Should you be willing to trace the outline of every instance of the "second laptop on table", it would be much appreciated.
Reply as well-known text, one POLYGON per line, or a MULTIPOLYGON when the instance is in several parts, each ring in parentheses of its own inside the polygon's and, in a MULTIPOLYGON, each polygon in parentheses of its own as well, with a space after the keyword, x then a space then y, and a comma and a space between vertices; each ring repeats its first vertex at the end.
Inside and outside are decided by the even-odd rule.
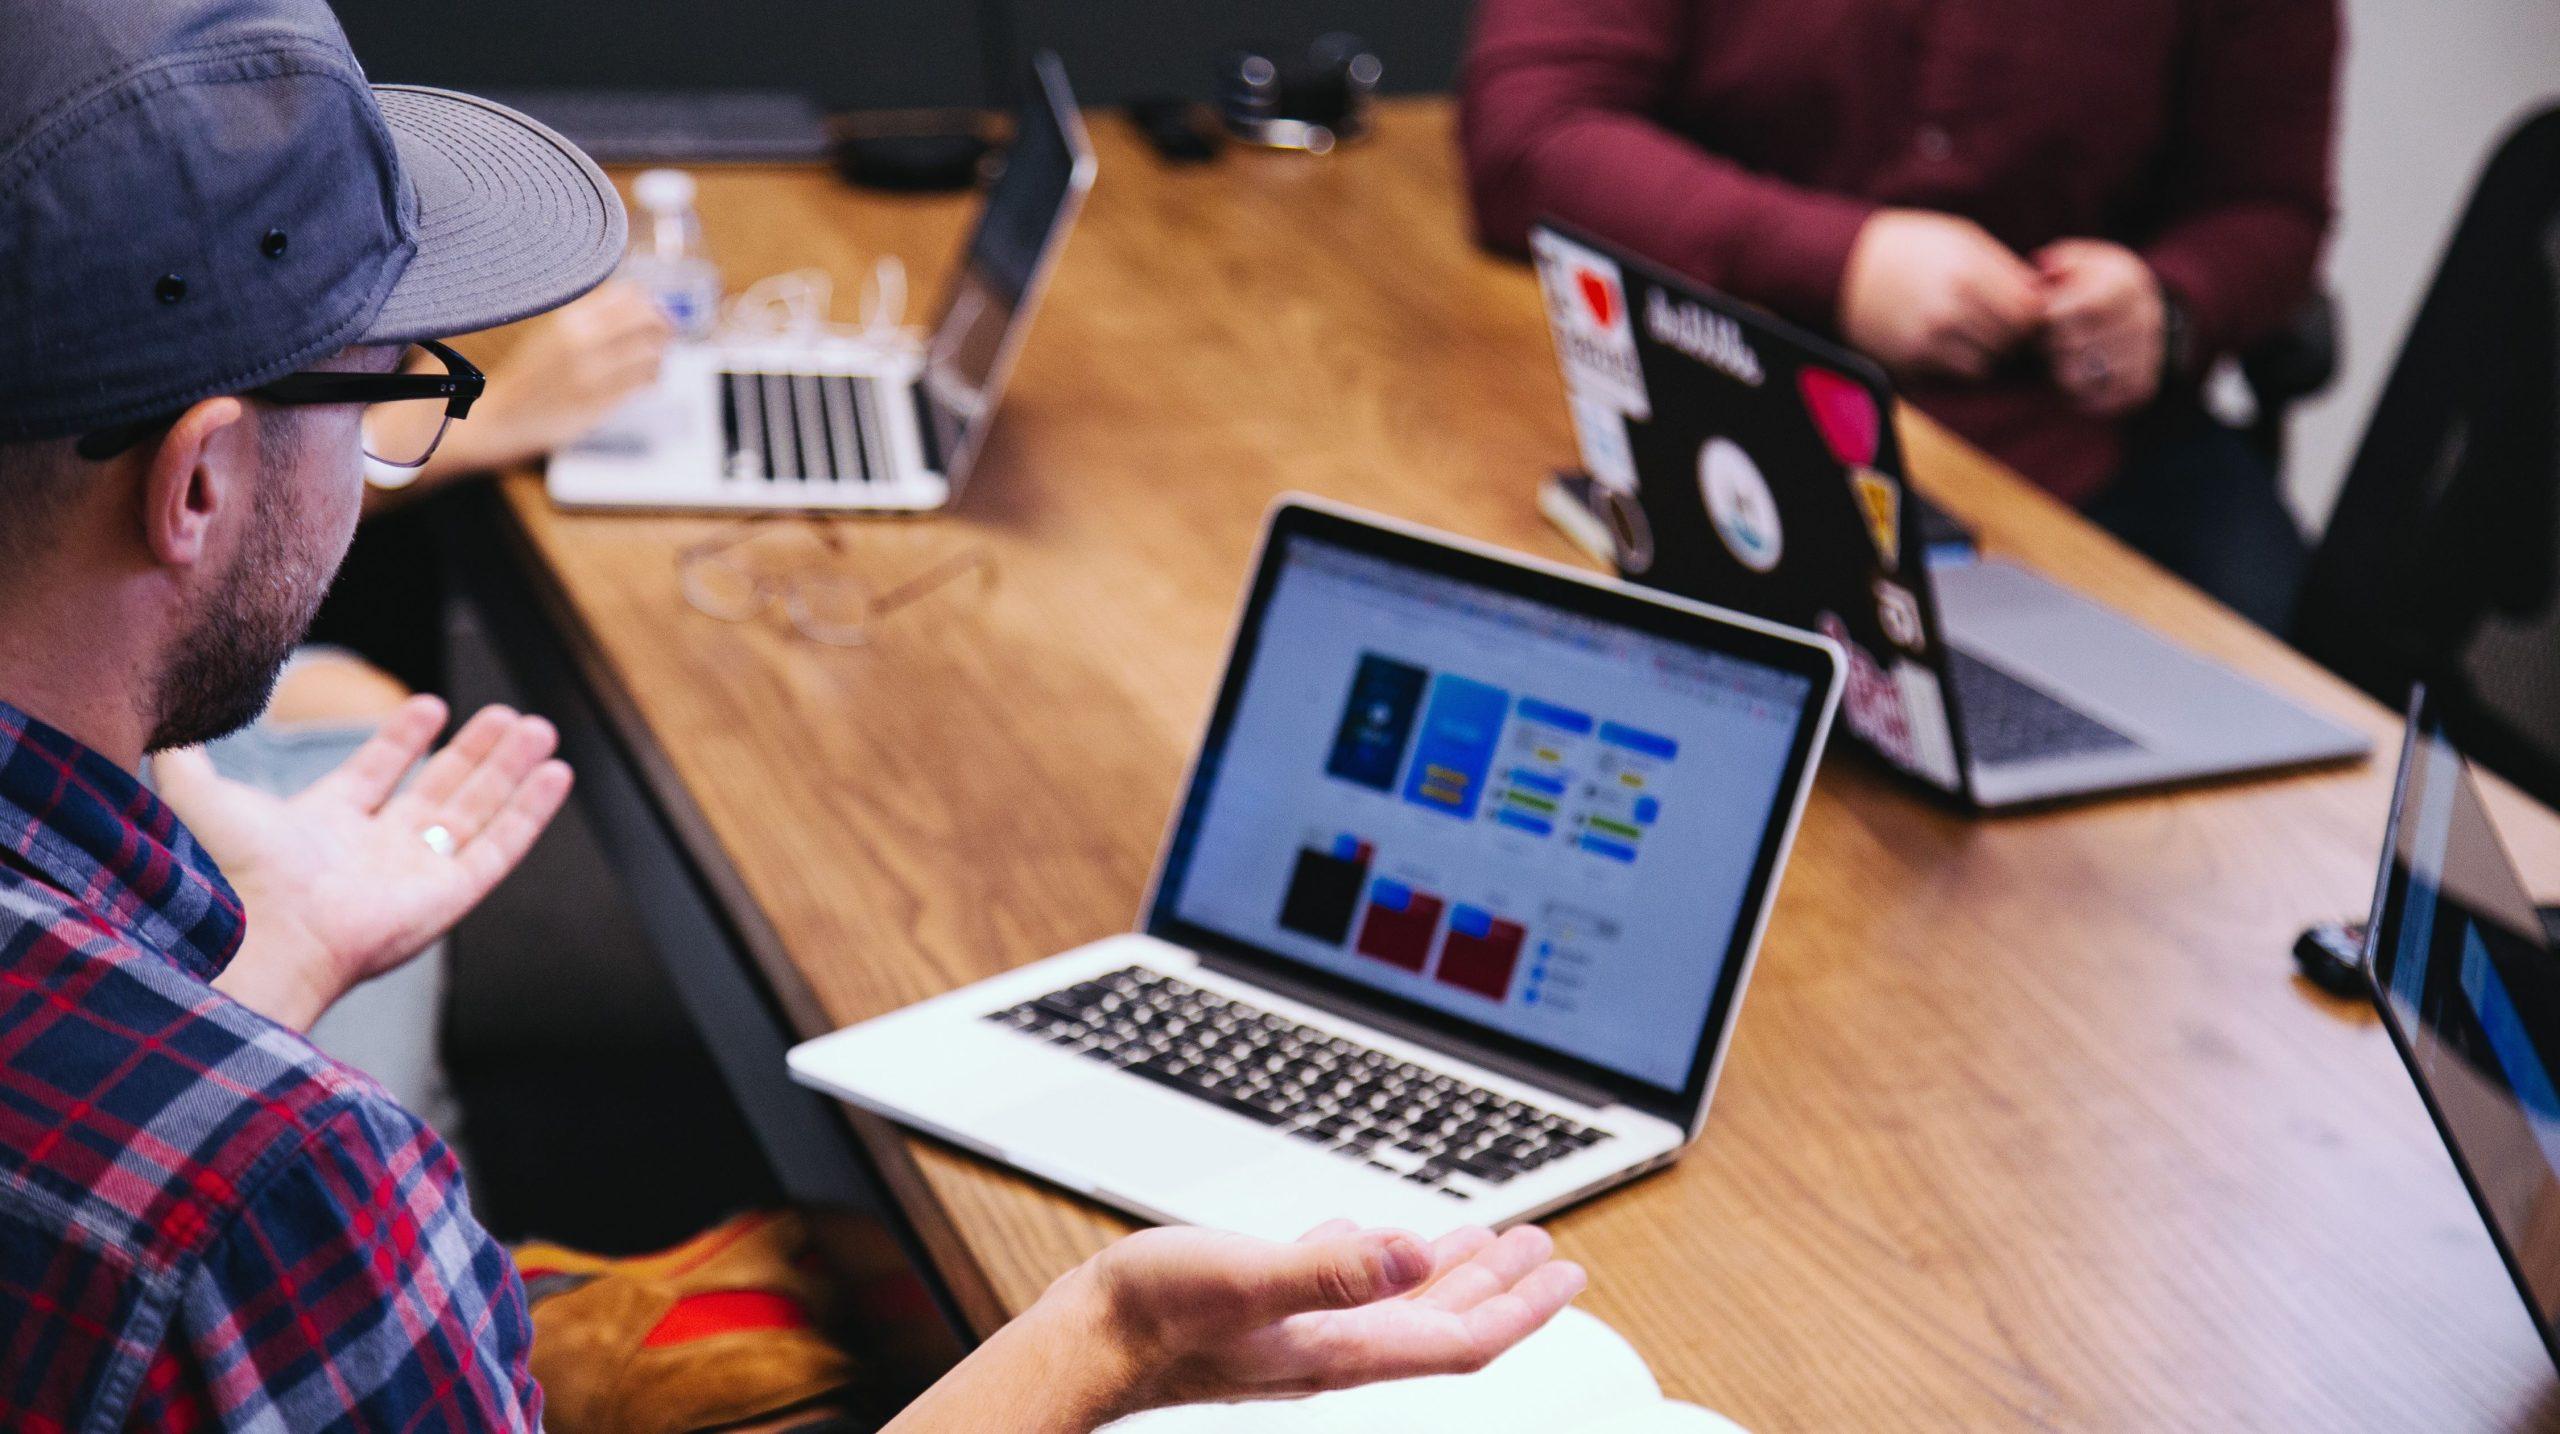
POLYGON ((1890 763, 1970 805, 2003 808, 2363 756, 2367 740, 2018 565, 1928 543, 1902 463, 1887 380, 1870 362, 1587 235, 1547 223, 1532 233, 1533 249, 1597 511, 1591 524, 1624 576, 1694 598, 1825 632, 1849 655, 1844 726, 1890 763))
POLYGON ((807 1083, 1137 1214, 1289 1239, 1334 1216, 1428 1232, 1525 1219, 1669 1161, 1697 1135, 1839 691, 1839 653, 1820 638, 1300 501, 1275 510, 1185 795, 1166 838, 1138 928, 798 1047, 790 1068, 807 1083))

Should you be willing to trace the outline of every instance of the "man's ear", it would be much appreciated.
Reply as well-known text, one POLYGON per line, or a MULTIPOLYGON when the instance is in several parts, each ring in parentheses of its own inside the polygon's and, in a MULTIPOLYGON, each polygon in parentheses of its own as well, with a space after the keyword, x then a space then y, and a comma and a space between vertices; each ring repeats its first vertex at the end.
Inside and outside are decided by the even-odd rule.
POLYGON ((185 411, 145 457, 141 497, 142 538, 154 562, 171 567, 192 567, 205 561, 215 519, 236 508, 245 513, 258 477, 257 436, 244 402, 232 396, 201 401, 185 411))

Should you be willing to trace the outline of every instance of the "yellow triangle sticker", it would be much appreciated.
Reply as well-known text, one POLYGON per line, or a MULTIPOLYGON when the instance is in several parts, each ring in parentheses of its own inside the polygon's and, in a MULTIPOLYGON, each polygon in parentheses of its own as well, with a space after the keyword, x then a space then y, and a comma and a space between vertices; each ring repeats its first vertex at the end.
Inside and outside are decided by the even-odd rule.
POLYGON ((1886 571, 1891 572, 1898 568, 1900 487, 1896 482, 1870 468, 1859 466, 1850 471, 1858 506, 1886 571))

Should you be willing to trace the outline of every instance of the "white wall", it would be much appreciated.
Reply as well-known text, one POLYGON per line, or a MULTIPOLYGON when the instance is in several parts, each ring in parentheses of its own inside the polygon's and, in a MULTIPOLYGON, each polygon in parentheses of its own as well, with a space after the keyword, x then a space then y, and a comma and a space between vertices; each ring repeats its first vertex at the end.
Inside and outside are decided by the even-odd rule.
POLYGON ((2296 509, 2314 528, 2324 522, 2361 438, 2372 404, 2488 152, 2514 121, 2560 96, 2560 4, 2552 0, 2345 0, 2348 34, 2341 135, 2339 217, 2330 252, 2329 284, 2343 306, 2345 358, 2339 381, 2329 393, 2294 410, 2288 482, 2296 509))

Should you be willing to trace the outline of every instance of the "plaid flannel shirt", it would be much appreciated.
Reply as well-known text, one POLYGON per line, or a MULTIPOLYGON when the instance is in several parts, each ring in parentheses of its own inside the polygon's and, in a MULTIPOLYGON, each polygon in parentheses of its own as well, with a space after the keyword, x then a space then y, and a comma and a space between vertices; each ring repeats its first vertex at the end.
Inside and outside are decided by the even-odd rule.
POLYGON ((16 1431, 231 1428, 416 1431, 507 1429, 538 1425, 541 1398, 526 1366, 531 1333, 523 1289, 508 1255, 472 1218, 452 1153, 375 1083, 210 987, 245 931, 240 901, 175 815, 124 769, 0 703, 0 1428, 16 1431))

